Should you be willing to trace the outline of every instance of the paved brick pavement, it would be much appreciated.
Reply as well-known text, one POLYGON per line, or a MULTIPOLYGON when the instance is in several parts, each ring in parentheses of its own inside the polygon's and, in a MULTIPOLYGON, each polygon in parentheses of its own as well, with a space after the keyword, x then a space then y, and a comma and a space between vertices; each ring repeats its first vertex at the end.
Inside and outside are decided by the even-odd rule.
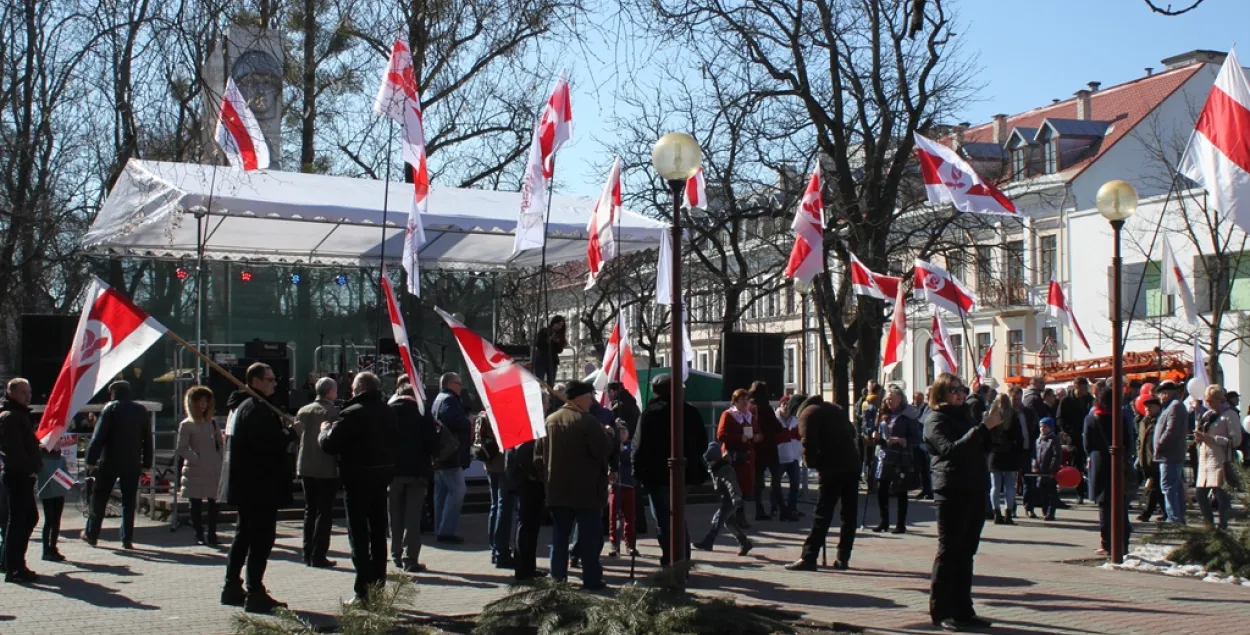
MULTIPOLYGON (((1111 633, 1232 635, 1250 633, 1250 589, 1132 572, 1115 572, 1062 561, 1091 558, 1097 539, 1096 509, 1089 505, 1061 513, 1057 523, 1023 520, 1016 527, 987 526, 977 562, 976 599, 979 612, 998 623, 997 633, 1111 633)), ((135 552, 116 551, 116 519, 109 519, 99 548, 93 549, 75 539, 83 520, 69 505, 62 550, 71 561, 59 564, 38 561, 39 542, 32 543, 32 567, 44 576, 36 587, 0 586, 0 634, 139 633, 228 634, 232 612, 217 603, 224 570, 224 550, 194 546, 189 527, 172 534, 163 526, 141 523, 135 552)), ((903 536, 860 531, 849 572, 787 573, 780 566, 796 557, 805 523, 758 522, 751 530, 759 546, 748 558, 739 558, 727 537, 712 554, 696 553, 702 565, 691 583, 694 589, 787 608, 818 621, 847 623, 890 633, 932 632, 926 614, 928 574, 935 548, 932 510, 927 502, 912 503, 913 531, 903 536)), ((433 573, 420 577, 417 611, 441 615, 469 615, 505 592, 506 574, 491 567, 484 546, 484 515, 471 515, 462 523, 469 543, 451 549, 427 545, 422 557, 433 573)), ((273 594, 317 623, 331 625, 338 600, 350 596, 352 580, 343 525, 334 534, 331 557, 340 561, 338 570, 314 570, 299 564, 299 523, 284 522, 266 580, 273 594)), ((639 571, 651 570, 659 553, 653 537, 642 539, 639 571)), ((628 560, 607 561, 607 580, 616 585, 628 581, 628 560)), ((698 537, 712 508, 700 505, 692 510, 698 537)))

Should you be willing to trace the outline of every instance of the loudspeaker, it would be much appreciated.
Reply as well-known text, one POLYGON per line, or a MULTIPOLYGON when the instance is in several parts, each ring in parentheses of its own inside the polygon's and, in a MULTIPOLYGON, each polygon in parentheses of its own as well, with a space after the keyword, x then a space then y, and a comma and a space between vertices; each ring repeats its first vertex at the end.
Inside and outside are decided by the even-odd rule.
MULTIPOLYGON (((288 409, 290 404, 290 361, 285 359, 258 360, 245 358, 241 358, 236 365, 222 366, 241 382, 245 382, 246 369, 253 363, 257 361, 262 361, 271 367, 276 377, 275 395, 272 401, 281 408, 288 409)), ((208 387, 213 390, 216 404, 216 413, 221 414, 228 412, 227 402, 230 395, 239 388, 219 373, 214 371, 209 374, 208 387)))
POLYGON ((264 341, 257 339, 244 343, 244 353, 245 357, 258 361, 267 361, 287 358, 287 346, 286 342, 269 341, 264 341))
POLYGON ((722 376, 723 380, 722 399, 729 400, 736 389, 748 389, 754 381, 763 381, 767 384, 770 400, 779 399, 784 390, 784 348, 785 336, 778 334, 750 333, 731 333, 723 333, 721 352, 722 376))
POLYGON ((66 356, 71 348, 79 319, 79 315, 49 315, 23 314, 20 319, 20 344, 18 372, 29 381, 32 387, 32 403, 46 403, 55 383, 66 356))
POLYGON ((393 355, 398 356, 400 353, 398 344, 394 338, 384 338, 379 338, 378 350, 380 355, 393 355))

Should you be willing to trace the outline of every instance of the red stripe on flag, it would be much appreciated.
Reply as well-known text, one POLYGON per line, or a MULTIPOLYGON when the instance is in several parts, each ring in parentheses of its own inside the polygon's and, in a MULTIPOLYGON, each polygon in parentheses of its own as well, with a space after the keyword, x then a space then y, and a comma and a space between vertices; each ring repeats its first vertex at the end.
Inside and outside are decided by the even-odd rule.
POLYGON ((789 259, 785 273, 786 277, 793 277, 794 274, 812 251, 811 245, 801 238, 797 238, 789 259))
POLYGON ((258 163, 254 145, 245 125, 229 99, 223 99, 221 118, 234 141, 243 163, 243 170, 247 171, 257 169, 258 163))
POLYGON ((1223 154, 1243 171, 1250 172, 1250 111, 1244 107, 1221 89, 1214 87, 1197 122, 1195 129, 1204 136, 1223 154))
POLYGON ((923 182, 927 185, 942 185, 939 169, 944 162, 940 157, 931 154, 920 149, 917 149, 918 156, 922 171, 923 182))
MULTIPOLYGON (((497 413, 510 413, 519 417, 524 417, 528 410, 520 368, 516 365, 501 370, 481 374, 485 390, 488 394, 492 410, 497 413)), ((527 426, 514 425, 510 426, 498 425, 501 447, 510 448, 532 440, 534 436, 533 431, 527 426)))

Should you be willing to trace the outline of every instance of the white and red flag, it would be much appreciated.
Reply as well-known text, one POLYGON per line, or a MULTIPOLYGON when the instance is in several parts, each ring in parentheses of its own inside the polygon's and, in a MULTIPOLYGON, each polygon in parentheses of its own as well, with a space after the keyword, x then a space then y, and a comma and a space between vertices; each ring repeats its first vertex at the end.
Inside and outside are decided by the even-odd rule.
POLYGON ((402 153, 405 162, 411 166, 414 193, 405 230, 402 264, 408 276, 408 292, 420 296, 419 248, 427 241, 421 216, 428 211, 428 198, 430 190, 421 101, 410 50, 407 43, 398 38, 393 46, 374 104, 374 110, 400 124, 402 153))
POLYGON ((940 319, 936 308, 934 308, 931 332, 931 348, 930 355, 934 362, 936 372, 947 372, 958 376, 958 365, 948 332, 940 319))
POLYGON ((483 403, 491 425, 502 451, 545 436, 546 429, 542 400, 543 386, 537 378, 514 360, 438 307, 434 308, 452 331, 463 354, 474 384, 483 403))
POLYGON ((1210 384, 1208 372, 1200 336, 1195 333, 1193 349, 1192 377, 1199 380, 1199 382, 1204 389, 1210 384))
POLYGON ((1161 293, 1179 296, 1183 312, 1188 323, 1195 327, 1198 323, 1193 294, 1175 256, 1168 239, 1165 234, 1162 238, 1163 255, 1161 264, 1162 276, 1161 293))
POLYGON ((606 399, 606 389, 610 383, 617 382, 621 383, 624 389, 634 396, 635 400, 641 403, 641 395, 634 356, 627 328, 620 315, 607 342, 603 363, 594 386, 602 395, 601 399, 606 399))
POLYGON ((58 467, 51 476, 50 482, 55 482, 66 490, 72 489, 77 483, 73 477, 64 470, 58 467))
POLYGON ((573 129, 569 83, 561 73, 535 127, 528 159, 521 187, 521 202, 515 234, 513 254, 545 244, 545 227, 544 220, 550 185, 554 172, 554 155, 564 142, 571 138, 573 129))
POLYGON ((270 164, 269 150, 259 123, 249 108, 245 99, 232 78, 227 83, 219 111, 219 118, 215 131, 215 139, 231 164, 245 171, 268 168, 270 164))
POLYGON ((424 386, 414 364, 405 325, 392 287, 384 269, 381 278, 393 334, 405 372, 408 376, 415 391, 420 412, 425 414, 425 399, 424 386))
POLYGON ((589 274, 585 290, 594 287, 600 273, 607 262, 618 255, 618 247, 615 242, 614 226, 621 214, 621 159, 617 157, 612 166, 608 179, 592 214, 587 228, 589 236, 587 251, 589 274))
POLYGON ((1199 116, 1192 137, 1179 165, 1179 172, 1202 185, 1210 197, 1210 205, 1245 231, 1250 231, 1250 86, 1234 50, 1230 49, 1199 116))
POLYGON ((992 359, 993 342, 992 339, 982 359, 975 369, 975 373, 973 381, 973 387, 979 386, 983 379, 989 376, 992 359))
POLYGON ((853 289, 857 295, 865 295, 877 298, 888 302, 893 300, 898 294, 898 290, 901 286, 902 278, 878 274, 867 268, 854 254, 850 254, 849 268, 853 289))
POLYGON ((888 333, 885 352, 883 360, 883 369, 886 374, 891 373, 896 365, 902 362, 905 352, 907 335, 906 322, 906 306, 904 288, 901 284, 897 286, 894 313, 888 333))
POLYGON ((913 293, 915 298, 933 304, 939 308, 961 316, 965 315, 975 307, 977 299, 974 293, 943 268, 917 259, 914 266, 913 293))
POLYGON ((998 215, 1019 216, 1014 204, 992 184, 984 181, 954 150, 940 143, 928 139, 918 133, 913 133, 928 200, 935 203, 949 203, 962 212, 998 215))
POLYGON ((785 272, 787 278, 809 282, 816 275, 824 270, 823 232, 824 228, 822 191, 820 169, 818 164, 812 174, 791 226, 795 233, 795 242, 785 272))
POLYGON ((690 208, 707 208, 706 182, 703 169, 701 166, 692 177, 688 178, 685 188, 685 207, 690 208))
POLYGON ((132 301, 97 278, 93 278, 86 294, 82 312, 73 341, 42 415, 36 435, 43 447, 50 451, 58 446, 69 421, 97 393, 161 338, 168 329, 136 306, 132 301))
POLYGON ((1047 301, 1047 313, 1061 323, 1072 327, 1087 350, 1093 352, 1078 323, 1061 286, 1058 282, 1052 279, 1050 283, 1047 301))

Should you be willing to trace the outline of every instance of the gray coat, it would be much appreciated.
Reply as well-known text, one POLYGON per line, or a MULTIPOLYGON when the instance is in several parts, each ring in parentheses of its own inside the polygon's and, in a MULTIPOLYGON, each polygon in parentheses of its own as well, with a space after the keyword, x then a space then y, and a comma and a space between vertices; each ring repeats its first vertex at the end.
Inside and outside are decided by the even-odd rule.
POLYGON ((334 479, 338 477, 337 461, 335 456, 322 450, 317 440, 323 422, 333 422, 339 420, 339 409, 329 400, 319 399, 299 409, 296 417, 295 428, 300 437, 297 459, 297 474, 301 477, 334 479))
POLYGON ((1162 463, 1183 464, 1187 457, 1188 414, 1181 399, 1174 399, 1163 408, 1156 425, 1153 443, 1155 460, 1162 463))
POLYGON ((180 496, 186 499, 216 499, 222 470, 222 445, 220 427, 212 420, 197 422, 188 417, 180 423, 178 431, 177 455, 183 459, 180 486, 180 496))

